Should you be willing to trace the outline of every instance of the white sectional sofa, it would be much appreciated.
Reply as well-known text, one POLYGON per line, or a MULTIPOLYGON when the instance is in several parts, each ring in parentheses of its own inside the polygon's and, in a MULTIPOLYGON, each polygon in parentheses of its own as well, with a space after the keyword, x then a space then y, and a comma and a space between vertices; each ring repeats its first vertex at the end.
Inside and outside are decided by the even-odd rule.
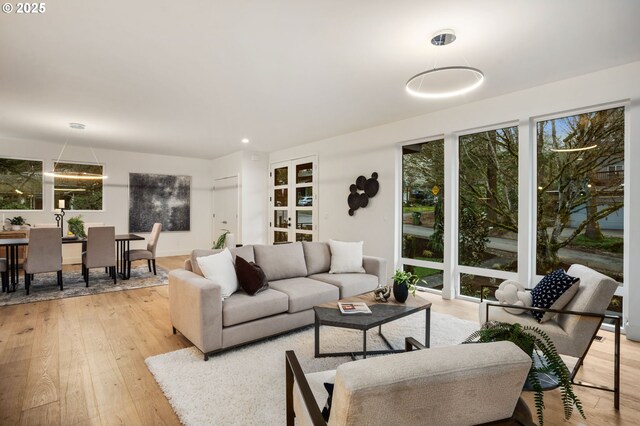
POLYGON ((170 315, 174 332, 179 331, 203 353, 205 362, 212 353, 309 325, 314 322, 313 306, 323 303, 368 292, 386 283, 386 259, 363 255, 363 267, 366 273, 353 273, 335 274, 329 273, 331 258, 329 244, 321 242, 297 242, 292 244, 274 245, 249 245, 231 250, 234 257, 239 256, 260 266, 269 282, 269 288, 252 296, 240 290, 222 301, 220 286, 202 275, 196 259, 218 252, 214 250, 194 250, 182 269, 170 271, 169 278, 170 315))

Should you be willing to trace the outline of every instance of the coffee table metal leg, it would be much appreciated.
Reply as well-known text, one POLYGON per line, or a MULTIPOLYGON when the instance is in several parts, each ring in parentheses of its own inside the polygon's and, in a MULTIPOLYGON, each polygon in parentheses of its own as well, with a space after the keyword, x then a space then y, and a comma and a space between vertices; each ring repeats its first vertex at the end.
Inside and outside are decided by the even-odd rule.
POLYGON ((317 315, 315 315, 315 357, 318 358, 319 356, 319 326, 320 328, 319 320, 317 315))
POLYGON ((429 348, 430 346, 430 307, 426 309, 425 310, 426 315, 425 322, 425 347, 429 348))
POLYGON ((367 330, 363 330, 363 359, 366 359, 367 355, 367 349, 366 345, 367 341, 367 330))

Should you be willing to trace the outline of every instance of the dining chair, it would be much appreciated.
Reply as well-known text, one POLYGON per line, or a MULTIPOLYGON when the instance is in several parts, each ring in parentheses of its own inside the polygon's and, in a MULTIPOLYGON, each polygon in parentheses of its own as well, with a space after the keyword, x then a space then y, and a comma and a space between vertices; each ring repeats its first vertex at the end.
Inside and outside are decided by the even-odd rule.
POLYGON ((30 287, 34 274, 50 272, 57 272, 57 284, 63 291, 62 265, 62 246, 59 228, 32 228, 29 233, 29 240, 25 259, 23 263, 23 268, 25 279, 25 284, 26 294, 30 295, 30 287))
POLYGON ((115 285, 117 281, 116 270, 115 239, 115 227, 110 226, 104 227, 92 227, 87 229, 87 234, 86 251, 82 253, 82 272, 87 288, 89 285, 89 272, 91 268, 105 268, 109 276, 113 278, 115 285))
POLYGON ((144 249, 136 249, 125 251, 125 260, 127 263, 127 276, 131 276, 131 265, 133 261, 140 260, 147 260, 148 268, 151 273, 153 265, 153 274, 156 275, 156 252, 157 244, 162 228, 162 223, 154 223, 148 242, 146 250, 144 249))
POLYGON ((8 271, 7 263, 5 259, 0 259, 0 272, 2 283, 2 291, 8 290, 9 286, 8 271))

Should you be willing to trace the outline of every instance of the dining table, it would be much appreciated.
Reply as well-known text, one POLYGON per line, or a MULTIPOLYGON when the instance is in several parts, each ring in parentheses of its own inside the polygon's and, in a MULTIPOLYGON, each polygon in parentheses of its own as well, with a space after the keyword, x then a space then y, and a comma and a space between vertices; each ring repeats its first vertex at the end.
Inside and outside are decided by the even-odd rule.
MULTIPOLYGON (((7 284, 2 286, 2 292, 14 292, 19 281, 19 263, 18 248, 22 246, 27 246, 29 242, 29 238, 2 238, 0 241, 0 247, 4 247, 9 277, 7 284)), ((126 252, 130 250, 130 242, 144 240, 145 238, 139 235, 131 233, 119 234, 115 235, 116 255, 116 269, 118 274, 125 280, 130 279, 127 273, 126 256, 126 252)), ((87 239, 75 237, 76 238, 62 237, 61 244, 82 244, 82 250, 85 251, 87 239)))

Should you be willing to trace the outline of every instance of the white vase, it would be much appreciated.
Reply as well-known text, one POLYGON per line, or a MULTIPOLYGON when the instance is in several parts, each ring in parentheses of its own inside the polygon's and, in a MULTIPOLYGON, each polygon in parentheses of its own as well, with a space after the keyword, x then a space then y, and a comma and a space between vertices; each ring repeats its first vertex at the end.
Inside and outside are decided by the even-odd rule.
POLYGON ((14 231, 20 231, 22 229, 21 225, 12 225, 11 228, 14 231))
POLYGON ((235 234, 231 233, 228 233, 225 240, 226 246, 227 248, 231 249, 236 247, 236 241, 235 234))

